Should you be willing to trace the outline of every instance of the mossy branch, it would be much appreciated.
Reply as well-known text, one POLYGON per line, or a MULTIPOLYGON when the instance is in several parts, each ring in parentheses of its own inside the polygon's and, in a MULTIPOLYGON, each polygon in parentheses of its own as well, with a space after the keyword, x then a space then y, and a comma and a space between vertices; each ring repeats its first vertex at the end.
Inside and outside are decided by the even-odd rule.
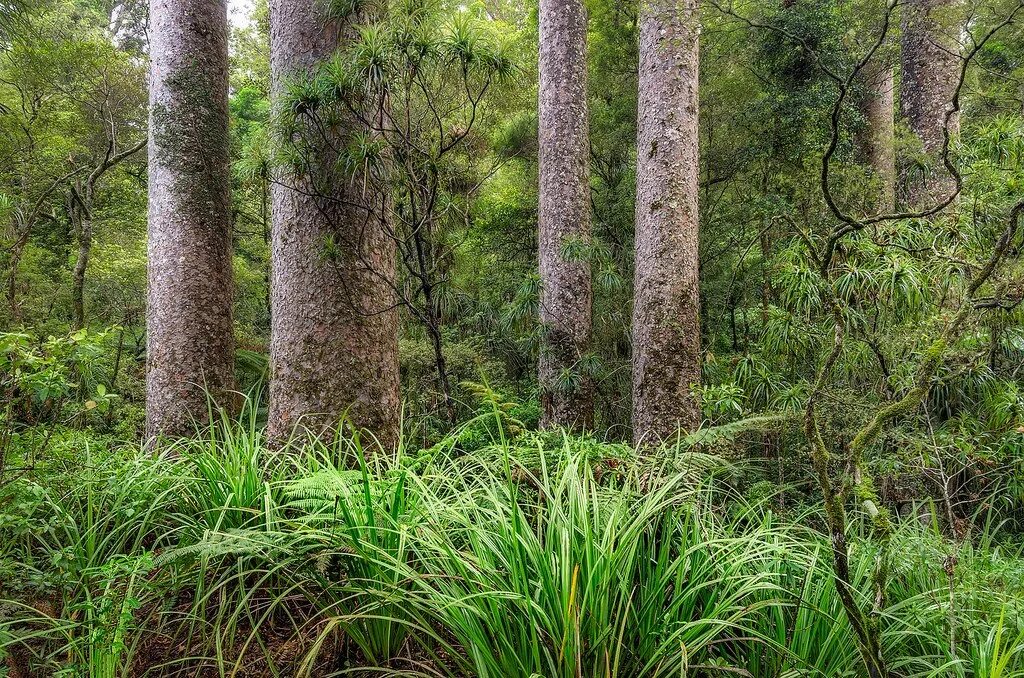
POLYGON ((810 446, 813 467, 822 492, 833 551, 833 561, 836 586, 851 626, 858 640, 858 646, 870 676, 886 677, 888 673, 882 651, 880 622, 889 575, 888 550, 892 527, 888 512, 882 508, 870 479, 862 474, 861 461, 864 451, 878 438, 886 424, 913 411, 927 396, 933 379, 944 359, 947 349, 959 336, 972 309, 975 296, 991 277, 1013 242, 1024 206, 1021 200, 1011 210, 1007 224, 988 260, 970 280, 959 308, 942 332, 927 348, 915 374, 913 385, 902 398, 883 407, 856 433, 847 450, 846 467, 852 470, 852 477, 847 473, 840 479, 838 489, 829 471, 830 452, 821 434, 816 412, 817 401, 842 350, 845 331, 842 309, 831 293, 828 300, 834 315, 834 336, 833 345, 817 376, 805 407, 804 432, 810 446), (871 611, 865 614, 855 599, 850 581, 844 497, 851 487, 870 515, 880 543, 872 578, 875 595, 871 611))
POLYGON ((1008 222, 990 257, 969 283, 959 309, 938 338, 933 341, 926 350, 915 375, 913 386, 902 398, 880 409, 868 423, 858 431, 850 445, 851 453, 854 459, 859 459, 863 452, 880 434, 884 425, 896 418, 910 413, 923 401, 930 389, 931 382, 942 363, 948 346, 958 337, 967 318, 973 308, 973 300, 978 291, 990 278, 1010 247, 1017 230, 1020 217, 1024 207, 1024 201, 1020 201, 1011 210, 1008 222))

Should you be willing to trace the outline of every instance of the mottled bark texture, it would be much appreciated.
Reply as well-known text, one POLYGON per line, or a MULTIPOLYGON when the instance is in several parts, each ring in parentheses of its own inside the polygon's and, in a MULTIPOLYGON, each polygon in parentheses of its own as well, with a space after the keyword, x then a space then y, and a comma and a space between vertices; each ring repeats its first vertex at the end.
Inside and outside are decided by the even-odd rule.
POLYGON ((700 346, 698 284, 698 52, 699 20, 696 0, 646 0, 642 5, 640 35, 635 262, 635 290, 633 316, 633 426, 635 443, 649 445, 673 437, 680 428, 691 429, 700 424, 699 406, 689 386, 700 381, 700 346))
MULTIPOLYGON (((375 435, 388 448, 398 440, 400 419, 398 347, 398 318, 393 285, 396 262, 395 245, 381 224, 360 206, 374 197, 362 195, 363 182, 349 180, 335 172, 330 149, 324 148, 319 165, 300 176, 281 170, 272 188, 271 388, 270 393, 269 436, 279 442, 297 432, 328 437, 346 414, 352 424, 375 435)), ((301 77, 335 52, 343 35, 342 27, 323 20, 317 0, 272 0, 270 7, 271 59, 274 95, 279 97, 290 78, 301 77)), ((343 144, 343 129, 337 131, 343 144)))
POLYGON ((150 96, 147 345, 147 436, 189 434, 195 420, 203 421, 208 410, 207 390, 218 404, 232 401, 234 353, 232 310, 233 297, 227 93, 228 81, 227 14, 225 0, 150 0, 151 85, 150 96))
MULTIPOLYGON (((900 100, 902 113, 912 131, 920 140, 929 159, 927 172, 911 171, 906 181, 906 201, 912 207, 927 207, 927 203, 946 198, 955 188, 955 182, 946 169, 941 158, 946 120, 959 79, 961 64, 959 50, 960 0, 908 0, 902 6, 901 85, 900 100)), ((959 116, 954 114, 949 121, 949 132, 952 137, 959 133, 959 116)))
POLYGON ((69 211, 71 217, 72 227, 78 243, 78 250, 75 264, 72 271, 72 318, 71 327, 73 331, 81 329, 85 326, 85 312, 84 291, 86 274, 90 257, 93 239, 93 223, 91 213, 84 203, 79 207, 75 205, 76 197, 73 193, 69 211))
POLYGON ((884 55, 877 55, 863 69, 863 93, 860 103, 861 113, 864 119, 864 125, 857 140, 863 160, 870 168, 879 188, 874 207, 880 211, 892 211, 895 207, 895 187, 896 183, 894 105, 894 80, 893 69, 884 55))
POLYGON ((590 261, 580 250, 589 243, 591 233, 587 85, 587 14, 582 0, 541 0, 539 9, 539 258, 541 282, 540 313, 542 332, 539 372, 542 406, 542 426, 563 426, 573 428, 590 428, 593 422, 592 379, 579 365, 590 344, 592 298, 590 261), (575 247, 577 253, 564 256, 575 247))

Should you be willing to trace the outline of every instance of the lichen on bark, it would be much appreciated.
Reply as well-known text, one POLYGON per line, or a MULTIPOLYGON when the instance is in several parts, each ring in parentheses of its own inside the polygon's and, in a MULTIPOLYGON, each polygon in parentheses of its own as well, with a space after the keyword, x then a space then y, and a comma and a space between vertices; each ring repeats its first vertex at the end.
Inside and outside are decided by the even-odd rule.
POLYGON ((582 0, 541 0, 539 8, 539 213, 540 319, 542 327, 539 373, 542 408, 542 425, 588 428, 593 424, 593 388, 590 375, 580 366, 590 346, 592 301, 591 267, 586 251, 591 234, 589 171, 589 135, 587 93, 587 14, 582 0), (566 256, 566 250, 582 244, 583 256, 566 256))
POLYGON ((876 183, 878 190, 875 196, 874 207, 878 212, 890 212, 895 209, 895 189, 896 185, 894 103, 895 86, 893 68, 884 52, 879 52, 865 66, 863 73, 863 93, 859 103, 864 122, 858 142, 863 159, 872 171, 872 178, 876 183))
POLYGON ((961 0, 908 0, 901 8, 901 82, 900 99, 901 111, 911 130, 920 141, 926 160, 920 167, 915 163, 910 166, 904 184, 906 203, 912 208, 928 207, 926 203, 945 199, 956 187, 956 182, 944 165, 942 157, 947 129, 951 138, 959 134, 959 115, 949 115, 960 75, 959 30, 961 26, 961 0))
POLYGON ((209 394, 218 404, 233 407, 234 357, 232 310, 233 297, 227 92, 228 82, 227 11, 224 0, 150 0, 151 50, 147 328, 147 437, 192 433, 195 422, 206 420, 209 394))
POLYGON ((633 434, 636 444, 652 444, 673 438, 680 429, 692 429, 700 423, 699 407, 690 385, 700 382, 700 343, 698 281, 698 53, 699 25, 697 0, 645 0, 641 5, 637 157, 637 180, 633 333, 633 434))

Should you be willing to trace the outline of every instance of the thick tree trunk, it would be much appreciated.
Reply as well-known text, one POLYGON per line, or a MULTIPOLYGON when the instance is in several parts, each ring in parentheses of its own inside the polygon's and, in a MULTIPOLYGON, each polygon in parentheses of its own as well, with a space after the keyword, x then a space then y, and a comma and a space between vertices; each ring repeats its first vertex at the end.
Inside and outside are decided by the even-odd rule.
POLYGON ((540 183, 539 204, 539 253, 541 282, 540 311, 542 334, 539 368, 539 378, 543 408, 542 425, 587 428, 593 424, 592 386, 590 377, 580 371, 579 362, 590 346, 592 291, 589 257, 563 257, 563 250, 574 243, 588 245, 591 233, 587 85, 587 14, 582 0, 541 0, 539 10, 540 33, 539 144, 540 183), (574 384, 563 383, 562 375, 567 372, 576 374, 574 384))
POLYGON ((640 35, 634 307, 633 312, 633 415, 634 443, 648 445, 673 437, 680 428, 691 429, 700 423, 699 406, 689 387, 701 380, 698 283, 698 53, 699 20, 696 0, 651 0, 642 4, 640 35))
MULTIPOLYGON (((945 168, 941 158, 947 116, 959 78, 961 62, 959 54, 959 0, 909 0, 902 6, 901 109, 911 129, 920 140, 929 160, 928 172, 912 171, 906 182, 906 195, 908 206, 927 207, 927 203, 946 198, 955 188, 955 182, 945 168)), ((949 134, 954 137, 959 131, 959 116, 954 114, 949 121, 949 134)))
MULTIPOLYGON (((362 183, 334 175, 331 153, 324 149, 322 166, 311 170, 317 177, 279 176, 272 188, 271 388, 270 393, 269 433, 272 439, 282 442, 300 426, 313 435, 328 435, 346 414, 355 426, 369 430, 387 447, 394 445, 399 436, 400 414, 398 354, 398 318, 393 285, 396 264, 395 245, 376 216, 359 207, 374 198, 361 194, 362 183), (337 256, 325 256, 328 243, 336 243, 337 256)), ((279 97, 289 78, 310 72, 316 63, 331 56, 338 47, 341 27, 323 21, 318 0, 271 0, 271 62, 274 93, 279 97)))
POLYGON ((207 390, 218 403, 229 404, 233 385, 232 262, 227 103, 228 67, 226 0, 150 0, 151 51, 147 335, 147 436, 190 434, 194 420, 205 420, 208 405, 207 390))
POLYGON ((894 93, 894 71, 883 56, 877 56, 864 68, 864 95, 861 101, 861 112, 864 119, 864 128, 858 141, 863 159, 871 169, 873 177, 878 184, 875 208, 879 211, 889 212, 895 208, 895 191, 896 179, 895 156, 894 93))

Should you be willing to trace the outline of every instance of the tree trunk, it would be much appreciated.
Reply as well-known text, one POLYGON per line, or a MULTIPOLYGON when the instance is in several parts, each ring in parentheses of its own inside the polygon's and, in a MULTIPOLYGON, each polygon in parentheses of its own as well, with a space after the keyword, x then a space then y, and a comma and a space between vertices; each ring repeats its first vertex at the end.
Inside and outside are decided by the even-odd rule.
POLYGON ((700 381, 700 358, 698 248, 698 50, 699 20, 696 0, 653 0, 644 3, 641 14, 638 115, 638 142, 633 331, 633 415, 634 443, 650 445, 673 437, 680 428, 692 429, 700 423, 699 406, 689 386, 700 381))
POLYGON ((78 241, 78 251, 76 261, 72 273, 72 321, 71 326, 72 332, 81 329, 85 326, 84 291, 85 278, 91 250, 93 226, 91 217, 87 215, 81 215, 73 218, 78 222, 75 227, 78 241))
POLYGON ((563 250, 575 242, 577 247, 589 245, 591 233, 587 85, 587 14, 582 0, 541 0, 539 8, 540 37, 539 64, 539 261, 541 281, 540 318, 542 329, 539 368, 539 379, 543 411, 541 425, 589 428, 593 425, 592 382, 579 364, 590 344, 592 297, 589 253, 566 258, 563 250), (563 382, 562 374, 569 372, 575 377, 569 384, 563 382))
POLYGON ((435 365, 446 413, 449 423, 456 424, 456 409, 451 387, 446 358, 443 349, 443 337, 441 331, 441 322, 436 311, 432 307, 433 300, 425 289, 426 303, 427 331, 430 338, 434 355, 435 365))
POLYGON ((7 284, 7 299, 13 327, 21 320, 21 308, 18 298, 17 290, 18 286, 17 278, 19 264, 29 240, 30 232, 26 229, 17 235, 16 239, 11 248, 9 260, 9 268, 7 284))
POLYGON ((78 245, 76 261, 72 271, 72 313, 71 330, 76 331, 85 327, 84 290, 85 278, 92 246, 93 228, 91 205, 91 189, 87 191, 80 181, 76 181, 70 188, 68 204, 68 213, 78 245))
POLYGON ((896 182, 895 157, 894 92, 893 70, 883 55, 876 54, 874 59, 867 64, 863 71, 865 92, 861 102, 861 112, 864 119, 864 128, 858 141, 863 159, 871 169, 873 177, 879 185, 874 207, 880 212, 891 212, 895 207, 895 186, 896 182))
MULTIPOLYGON (((946 169, 941 158, 947 116, 959 78, 961 64, 958 43, 960 23, 958 16, 959 0, 908 0, 902 8, 901 109, 912 131, 920 140, 928 160, 928 171, 913 170, 906 180, 906 196, 908 205, 915 208, 926 207, 928 203, 946 198, 955 188, 955 182, 946 169)), ((955 113, 949 119, 949 134, 954 137, 959 131, 959 117, 955 113)))
MULTIPOLYGON (((108 392, 115 393, 117 390, 117 379, 119 375, 120 367, 124 349, 124 340, 125 330, 123 326, 119 330, 117 347, 115 353, 114 361, 109 382, 108 392)), ((111 425, 115 409, 115 405, 112 401, 108 403, 106 415, 106 423, 108 427, 111 425)))
POLYGON ((150 0, 151 46, 147 335, 147 439, 159 434, 184 435, 193 431, 195 421, 205 420, 208 407, 207 392, 217 403, 230 404, 234 379, 234 350, 232 312, 233 291, 227 94, 228 80, 227 18, 225 0, 150 0))
MULTIPOLYGON (((397 308, 394 299, 395 245, 379 221, 380 207, 372 214, 361 207, 372 205, 373 197, 361 194, 362 183, 336 174, 329 149, 324 149, 319 167, 310 169, 316 176, 279 175, 272 188, 271 386, 270 391, 269 436, 282 442, 300 426, 311 435, 329 436, 346 414, 354 425, 369 430, 388 448, 398 441, 400 422, 397 308), (324 255, 329 243, 336 243, 339 257, 333 261, 324 255)), ((272 0, 271 5, 271 61, 274 95, 280 96, 289 78, 306 74, 338 48, 343 27, 323 20, 317 0, 272 0)))

